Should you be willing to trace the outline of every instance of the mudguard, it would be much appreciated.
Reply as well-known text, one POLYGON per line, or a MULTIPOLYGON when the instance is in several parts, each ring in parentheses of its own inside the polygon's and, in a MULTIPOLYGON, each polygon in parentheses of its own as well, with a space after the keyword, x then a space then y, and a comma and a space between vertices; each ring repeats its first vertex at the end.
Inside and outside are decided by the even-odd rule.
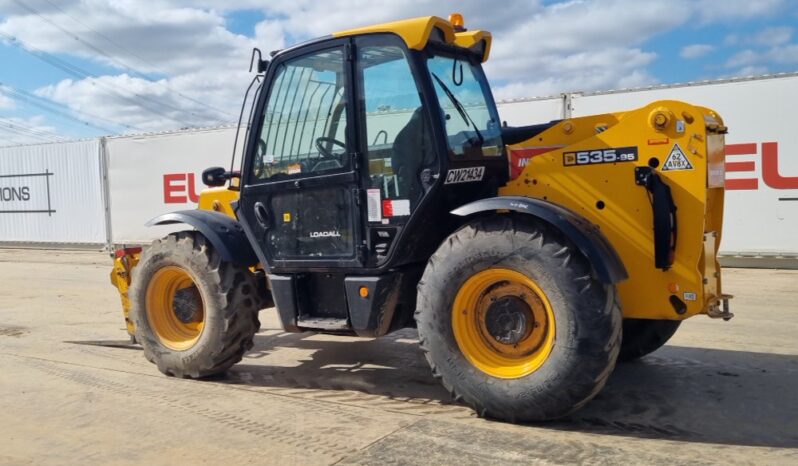
POLYGON ((178 224, 182 223, 192 226, 206 237, 211 243, 224 261, 231 262, 239 265, 250 266, 257 265, 259 261, 241 225, 234 219, 224 214, 218 212, 205 210, 188 210, 164 214, 152 219, 145 224, 148 226, 178 224))
POLYGON ((483 199, 462 206, 452 211, 452 215, 467 216, 477 213, 501 210, 507 210, 531 215, 550 224, 565 234, 588 259, 593 267, 599 279, 604 283, 613 284, 620 282, 628 278, 628 274, 618 254, 607 239, 596 226, 575 213, 556 204, 544 200, 517 196, 508 196, 483 199))

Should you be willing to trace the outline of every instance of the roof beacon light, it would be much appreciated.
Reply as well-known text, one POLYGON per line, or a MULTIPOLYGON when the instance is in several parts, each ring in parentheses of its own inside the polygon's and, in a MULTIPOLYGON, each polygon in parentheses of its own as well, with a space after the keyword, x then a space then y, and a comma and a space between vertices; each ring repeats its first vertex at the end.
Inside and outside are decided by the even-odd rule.
POLYGON ((459 13, 453 13, 449 15, 449 21, 457 32, 465 31, 463 15, 459 13))

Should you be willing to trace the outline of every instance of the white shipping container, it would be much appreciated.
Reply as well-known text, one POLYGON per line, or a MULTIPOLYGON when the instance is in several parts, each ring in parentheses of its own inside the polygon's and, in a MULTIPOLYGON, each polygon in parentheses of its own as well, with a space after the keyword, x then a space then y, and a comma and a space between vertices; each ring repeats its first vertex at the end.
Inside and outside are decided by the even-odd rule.
POLYGON ((497 102, 498 109, 500 118, 510 126, 520 126, 545 123, 550 121, 564 118, 564 98, 556 97, 548 97, 550 98, 524 99, 497 102))
MULTIPOLYGON (((236 129, 228 127, 212 129, 106 138, 105 144, 109 183, 112 243, 117 244, 134 244, 147 243, 171 231, 186 229, 184 225, 172 226, 146 227, 145 223, 156 216, 173 211, 196 209, 199 193, 204 187, 201 181, 201 174, 203 170, 212 166, 230 167, 231 158, 236 129)), ((243 143, 243 130, 238 147, 243 143)))
POLYGON ((99 244, 104 244, 108 241, 107 234, 100 148, 98 140, 81 141, 0 148, 0 243, 99 244))

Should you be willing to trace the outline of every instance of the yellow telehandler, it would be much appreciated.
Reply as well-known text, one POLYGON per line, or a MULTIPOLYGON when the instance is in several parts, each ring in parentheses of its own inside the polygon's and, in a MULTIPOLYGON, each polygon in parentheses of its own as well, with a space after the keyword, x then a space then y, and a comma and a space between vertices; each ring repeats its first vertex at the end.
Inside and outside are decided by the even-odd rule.
POLYGON ((209 168, 202 174, 205 185, 197 210, 168 213, 152 220, 150 225, 185 224, 186 230, 171 234, 143 249, 119 248, 111 277, 121 294, 129 331, 143 347, 145 356, 168 376, 200 378, 223 372, 242 359, 259 328, 258 310, 273 304, 285 330, 375 337, 414 325, 433 373, 454 396, 483 416, 513 422, 551 420, 578 410, 601 390, 618 360, 639 358, 666 343, 684 319, 700 314, 726 319, 731 318, 716 256, 721 237, 724 188, 724 123, 711 109, 676 101, 660 101, 635 110, 515 127, 502 124, 481 64, 489 58, 491 33, 465 29, 461 15, 425 17, 343 31, 272 53, 269 61, 257 53, 258 82, 245 135, 243 160, 237 169, 209 168))

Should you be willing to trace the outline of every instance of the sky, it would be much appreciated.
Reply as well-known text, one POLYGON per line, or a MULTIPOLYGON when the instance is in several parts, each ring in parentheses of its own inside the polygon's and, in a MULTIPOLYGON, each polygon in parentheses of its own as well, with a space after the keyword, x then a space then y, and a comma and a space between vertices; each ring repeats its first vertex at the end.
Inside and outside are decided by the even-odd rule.
POLYGON ((467 29, 485 29, 493 33, 493 48, 485 69, 498 100, 555 95, 565 92, 617 89, 702 80, 798 71, 798 0, 509 0, 489 2, 482 0, 322 0, 113 0, 0 0, 0 146, 117 134, 171 130, 235 123, 244 93, 253 75, 248 72, 250 52, 256 46, 266 52, 336 31, 369 24, 426 15, 446 17, 454 11, 464 14, 467 29))

